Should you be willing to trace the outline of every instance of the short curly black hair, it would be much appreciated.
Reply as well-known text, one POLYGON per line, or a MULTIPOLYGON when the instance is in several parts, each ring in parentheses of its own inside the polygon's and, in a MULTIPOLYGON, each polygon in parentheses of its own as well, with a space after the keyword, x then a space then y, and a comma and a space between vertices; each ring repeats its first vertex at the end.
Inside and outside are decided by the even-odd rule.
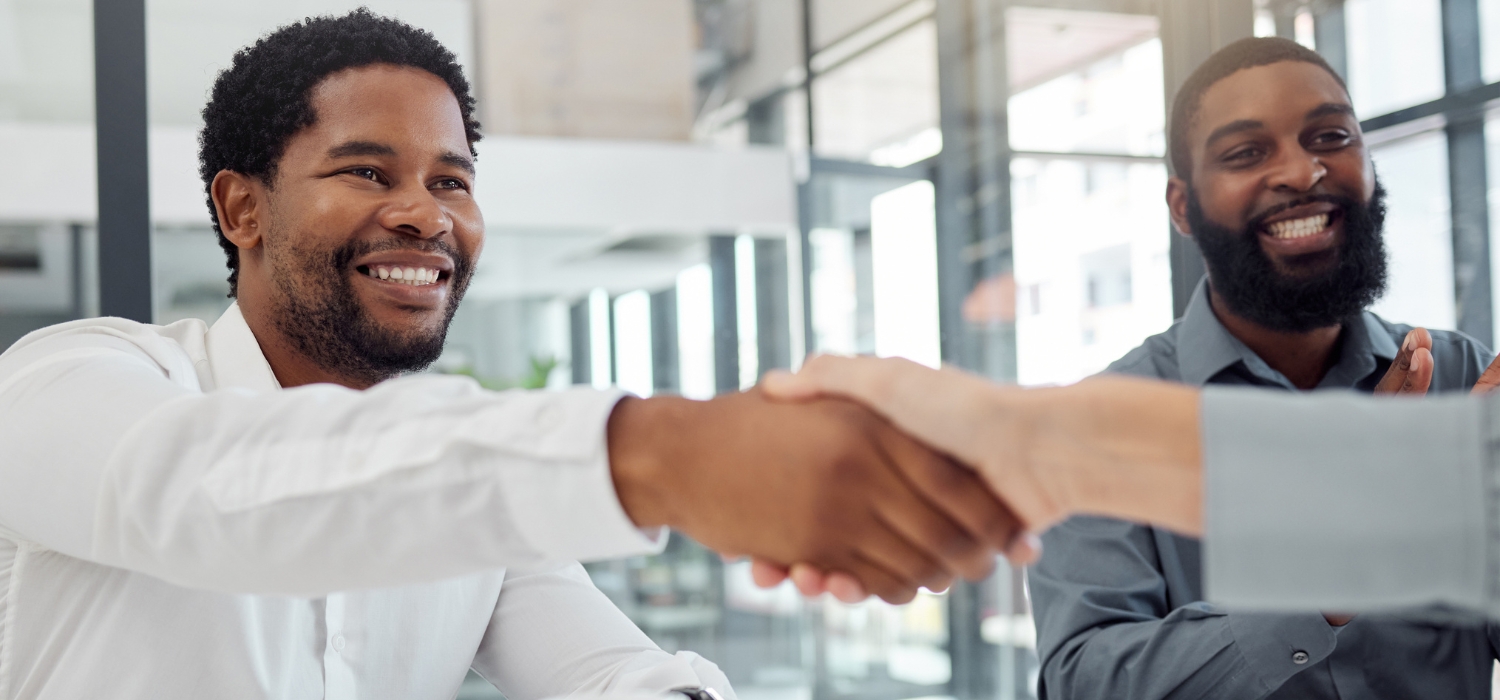
POLYGON ((1203 95, 1215 84, 1241 70, 1287 61, 1303 62, 1317 66, 1329 73, 1347 93, 1346 83, 1321 55, 1289 39, 1274 37, 1241 38, 1213 54, 1188 77, 1174 98, 1170 122, 1169 143, 1169 158, 1174 174, 1183 179, 1191 179, 1191 161, 1187 132, 1199 112, 1203 95))
POLYGON ((224 236, 212 199, 211 185, 218 172, 226 170, 258 178, 270 186, 288 139, 317 120, 308 98, 313 88, 330 75, 342 70, 375 64, 388 64, 422 69, 445 81, 458 101, 471 154, 475 155, 473 144, 481 139, 480 126, 474 116, 476 100, 455 56, 430 33, 395 19, 379 16, 362 7, 342 16, 321 16, 284 26, 236 53, 230 67, 219 74, 202 114, 204 125, 199 137, 200 175, 203 181, 213 228, 228 259, 230 297, 236 297, 239 266, 238 248, 224 236))

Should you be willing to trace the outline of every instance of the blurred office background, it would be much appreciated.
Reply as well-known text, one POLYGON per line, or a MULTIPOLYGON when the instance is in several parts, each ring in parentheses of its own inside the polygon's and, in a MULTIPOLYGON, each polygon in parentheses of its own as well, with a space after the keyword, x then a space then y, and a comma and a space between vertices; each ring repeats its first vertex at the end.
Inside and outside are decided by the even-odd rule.
MULTIPOLYGON (((678 393, 699 399, 749 386, 768 368, 793 367, 809 352, 872 353, 954 363, 1003 381, 1069 383, 1093 373, 1174 319, 1203 270, 1191 242, 1171 233, 1164 204, 1164 106, 1187 73, 1214 49, 1248 35, 1285 35, 1322 52, 1347 78, 1390 196, 1391 291, 1377 309, 1394 320, 1464 331, 1493 341, 1492 212, 1488 168, 1500 163, 1500 138, 1488 111, 1500 88, 1500 0, 367 0, 263 0, 253 3, 165 0, 145 1, 145 129, 133 127, 128 107, 96 109, 96 93, 131 89, 112 77, 96 86, 96 45, 104 71, 127 70, 135 26, 97 26, 91 0, 0 0, 0 350, 35 327, 130 308, 161 323, 196 317, 210 322, 227 307, 224 260, 210 229, 196 169, 196 132, 209 85, 237 49, 277 26, 311 14, 342 12, 362 4, 428 29, 456 52, 477 87, 483 124, 477 192, 488 224, 486 252, 436 371, 470 373, 491 387, 619 386, 638 394, 678 393), (113 160, 103 173, 104 186, 149 192, 149 226, 99 229, 96 132, 141 144, 147 169, 113 160)), ((1034 636, 1019 572, 1011 571, 897 608, 874 602, 851 607, 753 587, 744 563, 729 563, 676 536, 662 556, 590 565, 596 583, 666 649, 694 649, 720 663, 746 700, 1029 698, 1035 690, 1034 636)), ((475 677, 461 697, 497 697, 475 677)))

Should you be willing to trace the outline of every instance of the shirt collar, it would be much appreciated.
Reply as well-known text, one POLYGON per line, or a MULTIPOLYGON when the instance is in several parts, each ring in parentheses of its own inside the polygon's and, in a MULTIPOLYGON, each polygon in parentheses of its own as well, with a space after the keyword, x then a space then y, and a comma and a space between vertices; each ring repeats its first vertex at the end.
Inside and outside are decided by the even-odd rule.
MULTIPOLYGON (((1271 368, 1259 356, 1231 334, 1217 318, 1210 304, 1208 281, 1205 277, 1196 288, 1179 327, 1177 350, 1179 367, 1183 382, 1193 385, 1204 385, 1221 372, 1237 363, 1243 363, 1246 370, 1264 380, 1290 388, 1295 388, 1281 373, 1271 368)), ((1393 361, 1399 350, 1396 341, 1389 335, 1371 312, 1366 311, 1346 323, 1340 358, 1320 382, 1319 387, 1350 387, 1379 368, 1377 359, 1393 361)))
POLYGON ((262 391, 273 391, 281 388, 279 382, 264 355, 258 342, 239 309, 238 304, 234 302, 210 329, 207 335, 206 350, 216 389, 234 387, 262 391))
POLYGON ((1260 359, 1222 326, 1211 308, 1206 276, 1197 285, 1182 319, 1177 336, 1177 349, 1179 368, 1183 382, 1197 386, 1204 385, 1220 372, 1236 363, 1252 358, 1260 359))

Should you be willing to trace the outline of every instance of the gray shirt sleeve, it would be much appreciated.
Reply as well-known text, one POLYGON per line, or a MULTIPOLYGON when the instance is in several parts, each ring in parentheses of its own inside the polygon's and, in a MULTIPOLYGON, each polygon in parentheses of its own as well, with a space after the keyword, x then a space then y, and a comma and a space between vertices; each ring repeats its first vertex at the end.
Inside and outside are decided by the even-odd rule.
POLYGON ((1333 392, 1297 395, 1209 386, 1203 394, 1202 412, 1205 471, 1205 585, 1208 599, 1240 610, 1369 610, 1436 607, 1458 608, 1500 616, 1496 590, 1500 583, 1500 534, 1496 517, 1495 442, 1500 437, 1493 420, 1495 399, 1458 396, 1415 400, 1367 397, 1333 392))
POLYGON ((1038 652, 1041 662, 1040 697, 1079 699, 1131 698, 1137 700, 1211 697, 1236 700, 1252 700, 1267 696, 1295 674, 1325 659, 1336 647, 1335 632, 1317 612, 1290 613, 1226 612, 1201 601, 1173 608, 1159 561, 1170 552, 1159 552, 1152 529, 1107 518, 1078 517, 1057 526, 1043 536, 1045 556, 1027 574, 1038 631, 1038 652))

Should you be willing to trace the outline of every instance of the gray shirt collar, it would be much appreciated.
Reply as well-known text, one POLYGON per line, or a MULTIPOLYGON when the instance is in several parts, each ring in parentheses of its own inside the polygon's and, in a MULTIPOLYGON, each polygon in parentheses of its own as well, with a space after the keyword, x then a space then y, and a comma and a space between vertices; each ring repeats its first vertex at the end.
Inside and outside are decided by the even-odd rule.
MULTIPOLYGON (((1178 338, 1189 338, 1191 342, 1177 344, 1178 364, 1183 383, 1200 386, 1206 384, 1217 374, 1238 363, 1259 379, 1291 389, 1295 388, 1281 373, 1271 368, 1259 356, 1231 334, 1220 322, 1211 307, 1206 276, 1197 286, 1179 327, 1178 338)), ((1319 388, 1349 388, 1379 368, 1378 360, 1393 361, 1399 350, 1397 343, 1385 331, 1370 312, 1366 311, 1346 324, 1340 359, 1319 384, 1319 388)))

